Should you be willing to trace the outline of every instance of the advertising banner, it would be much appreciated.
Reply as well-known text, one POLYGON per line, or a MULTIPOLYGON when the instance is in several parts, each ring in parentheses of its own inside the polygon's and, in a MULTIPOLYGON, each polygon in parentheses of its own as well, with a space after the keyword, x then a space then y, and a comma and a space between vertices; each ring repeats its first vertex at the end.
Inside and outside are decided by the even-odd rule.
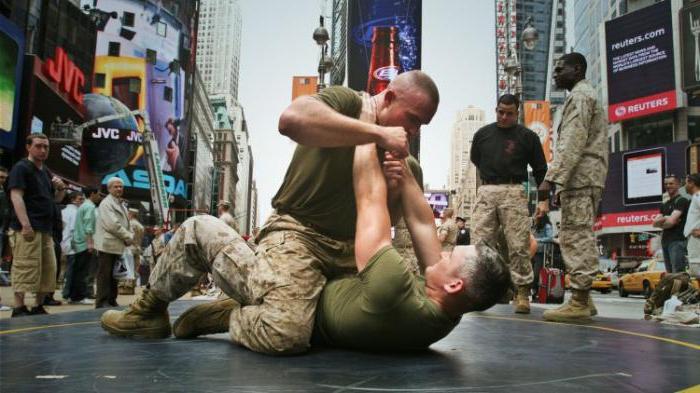
POLYGON ((547 162, 551 162, 553 157, 552 148, 552 123, 550 105, 548 101, 525 101, 523 105, 524 107, 524 118, 525 126, 533 131, 539 136, 547 162))
POLYGON ((8 19, 0 15, 0 147, 8 149, 14 149, 17 135, 17 127, 19 112, 19 101, 21 88, 22 72, 22 65, 24 53, 24 39, 21 30, 8 19))
POLYGON ((605 23, 609 118, 610 122, 617 122, 677 108, 675 85, 673 36, 671 10, 671 1, 663 1, 605 23))
MULTIPOLYGON (((388 82, 398 73, 421 68, 421 34, 422 0, 397 0, 393 1, 377 0, 349 0, 348 43, 348 83, 350 88, 361 91, 367 91, 372 78, 368 78, 370 73, 379 83, 388 82), (374 52, 374 67, 370 67, 374 52), (373 35, 375 39, 373 45, 373 35)), ((379 86, 377 93, 381 91, 379 86)))
POLYGON ((647 148, 615 153, 611 153, 609 159, 609 168, 599 211, 602 215, 611 214, 636 212, 659 209, 663 193, 663 176, 672 173, 680 176, 686 172, 686 149, 688 145, 687 140, 664 145, 658 145, 647 148))
POLYGON ((516 0, 495 0, 496 34, 496 55, 497 77, 497 98, 511 91, 510 87, 514 80, 510 79, 504 68, 510 53, 516 53, 517 49, 517 21, 516 0))
POLYGON ((448 207, 449 199, 449 194, 446 192, 425 192, 424 195, 433 212, 435 218, 439 218, 443 210, 448 207))
POLYGON ((691 91, 700 88, 700 3, 696 2, 683 7, 680 11, 679 17, 681 46, 682 89, 685 91, 691 91))
MULTIPOLYGON (((175 197, 189 199, 185 184, 188 146, 188 133, 185 109, 185 88, 186 72, 181 66, 189 65, 189 60, 180 58, 182 53, 190 49, 189 19, 194 15, 172 15, 169 7, 165 7, 161 1, 141 0, 101 0, 96 2, 83 0, 81 5, 93 7, 101 13, 118 16, 114 18, 108 18, 98 33, 95 59, 93 92, 116 98, 130 109, 147 111, 160 154, 160 164, 166 180, 174 183, 171 194, 175 197), (188 20, 180 19, 188 16, 188 20)), ((146 163, 141 147, 123 169, 105 175, 103 184, 109 176, 119 175, 128 179, 127 193, 142 189, 131 175, 145 173, 146 163)), ((138 193, 142 197, 147 197, 146 193, 138 193)), ((185 8, 182 4, 179 9, 185 8)))

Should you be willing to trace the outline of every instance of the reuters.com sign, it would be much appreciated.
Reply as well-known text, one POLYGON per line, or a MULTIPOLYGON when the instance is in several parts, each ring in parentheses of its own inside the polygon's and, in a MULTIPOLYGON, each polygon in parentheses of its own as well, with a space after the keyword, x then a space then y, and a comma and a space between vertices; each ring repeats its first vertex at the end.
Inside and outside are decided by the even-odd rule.
POLYGON ((675 109, 677 105, 674 62, 673 34, 670 1, 664 1, 605 23, 605 33, 608 89, 608 115, 611 123, 675 109))

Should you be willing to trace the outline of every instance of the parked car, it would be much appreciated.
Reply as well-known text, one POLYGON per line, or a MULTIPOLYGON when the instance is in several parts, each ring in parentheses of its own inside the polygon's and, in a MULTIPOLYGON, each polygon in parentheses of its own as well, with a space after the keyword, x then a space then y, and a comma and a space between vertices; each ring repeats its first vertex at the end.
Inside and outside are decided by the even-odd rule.
POLYGON ((613 285, 611 279, 610 273, 606 273, 598 272, 592 283, 591 288, 593 290, 597 290, 604 294, 611 292, 613 285))
POLYGON ((658 282, 665 276, 666 272, 665 266, 663 261, 655 259, 650 259, 643 262, 635 272, 624 275, 619 280, 618 292, 621 297, 626 297, 630 294, 642 294, 646 298, 650 297, 658 282))

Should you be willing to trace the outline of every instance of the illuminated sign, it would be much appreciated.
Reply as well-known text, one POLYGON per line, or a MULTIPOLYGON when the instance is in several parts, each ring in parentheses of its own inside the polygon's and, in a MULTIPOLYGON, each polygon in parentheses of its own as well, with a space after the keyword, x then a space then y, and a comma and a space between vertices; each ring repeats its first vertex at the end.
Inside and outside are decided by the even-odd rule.
POLYGON ((83 101, 83 90, 85 83, 85 77, 83 73, 68 57, 64 50, 60 47, 56 47, 54 57, 54 59, 47 59, 42 68, 42 72, 48 79, 57 84, 59 90, 69 96, 71 100, 78 104, 82 105, 83 101))

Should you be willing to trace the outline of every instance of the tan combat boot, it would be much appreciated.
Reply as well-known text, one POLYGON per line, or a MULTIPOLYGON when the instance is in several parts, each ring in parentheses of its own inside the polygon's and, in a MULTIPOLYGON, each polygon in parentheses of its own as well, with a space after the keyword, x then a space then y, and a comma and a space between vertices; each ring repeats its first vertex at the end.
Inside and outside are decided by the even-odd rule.
POLYGON ((529 300, 530 294, 530 286, 518 286, 516 296, 513 301, 514 308, 514 312, 520 314, 530 314, 530 304, 529 300))
POLYGON ((240 306, 234 299, 223 299, 212 302, 198 305, 190 308, 177 318, 173 325, 173 332, 176 338, 185 339, 193 338, 202 335, 221 333, 228 332, 230 316, 233 309, 240 306))
POLYGON ((593 303, 589 301, 589 290, 572 290, 572 296, 569 302, 553 310, 546 310, 542 317, 546 320, 556 322, 585 322, 590 321, 593 311, 589 305, 593 303))
POLYGON ((138 299, 124 311, 109 310, 104 313, 101 318, 101 324, 104 330, 114 335, 126 337, 163 338, 169 337, 171 333, 171 328, 169 320, 168 307, 168 302, 158 299, 149 289, 145 289, 138 299))

